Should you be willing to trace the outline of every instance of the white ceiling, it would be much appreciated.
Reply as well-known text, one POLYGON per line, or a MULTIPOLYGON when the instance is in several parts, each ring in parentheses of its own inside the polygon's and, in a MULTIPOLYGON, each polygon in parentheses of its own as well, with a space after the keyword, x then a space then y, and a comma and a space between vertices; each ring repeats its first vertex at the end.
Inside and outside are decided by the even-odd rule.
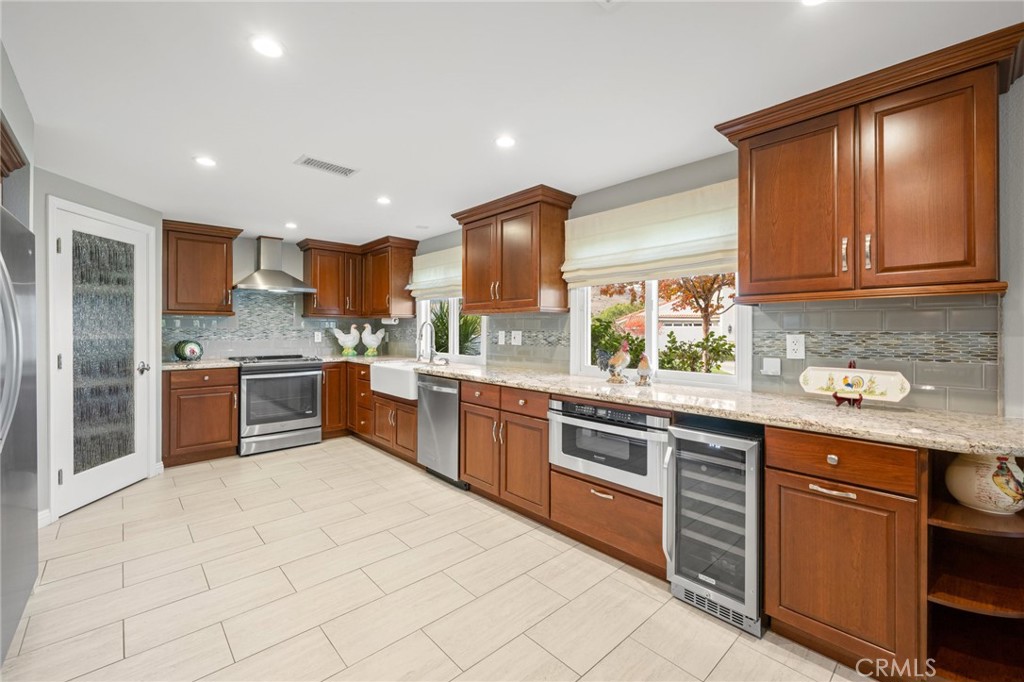
POLYGON ((577 195, 732 149, 713 128, 714 124, 1022 20, 1024 2, 833 3, 807 8, 798 3, 619 3, 606 8, 596 1, 569 3, 356 4, 352 3, 20 3, 3 0, 2 38, 36 121, 36 161, 39 166, 162 211, 166 217, 244 228, 248 235, 269 234, 292 240, 310 237, 359 243, 386 234, 422 239, 454 229, 453 212, 541 182, 577 195), (348 180, 292 165, 304 153, 360 170, 348 180), (247 42, 257 32, 273 33, 285 46, 285 57, 275 61, 256 55, 247 42), (493 140, 504 131, 517 137, 518 146, 499 150, 493 140), (215 169, 199 168, 192 158, 207 153, 219 162, 215 169), (393 198, 390 207, 375 203, 381 193, 393 198), (299 230, 283 229, 286 221, 298 222, 299 230))

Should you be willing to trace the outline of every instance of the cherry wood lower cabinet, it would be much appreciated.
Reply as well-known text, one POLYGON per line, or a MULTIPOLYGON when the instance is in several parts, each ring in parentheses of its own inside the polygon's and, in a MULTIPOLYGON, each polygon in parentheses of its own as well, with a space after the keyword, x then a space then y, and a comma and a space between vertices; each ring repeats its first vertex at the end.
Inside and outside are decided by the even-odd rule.
POLYGON ((919 648, 918 541, 918 503, 913 499, 819 478, 767 468, 765 478, 765 612, 773 618, 773 624, 780 623, 849 654, 849 661, 860 658, 881 659, 903 665, 905 661, 917 661, 919 648))
POLYGON ((411 462, 416 463, 417 406, 375 394, 372 398, 372 426, 369 438, 376 444, 411 462))
POLYGON ((461 406, 460 463, 460 478, 474 488, 498 496, 500 489, 500 447, 496 434, 501 415, 499 410, 463 402, 461 406))
POLYGON ((548 517, 550 492, 548 449, 548 422, 541 419, 503 412, 499 429, 500 461, 500 483, 499 496, 510 503, 544 517, 548 517))
POLYGON ((328 363, 323 366, 322 399, 322 433, 324 440, 346 434, 348 426, 348 413, 346 409, 347 387, 347 371, 345 363, 328 363))
POLYGON ((163 372, 163 464, 168 467, 237 454, 239 438, 239 414, 238 410, 239 382, 237 369, 218 369, 214 370, 176 370, 163 372))
POLYGON ((372 396, 369 378, 369 366, 355 363, 347 363, 347 423, 349 430, 363 436, 370 436, 372 423, 372 396))

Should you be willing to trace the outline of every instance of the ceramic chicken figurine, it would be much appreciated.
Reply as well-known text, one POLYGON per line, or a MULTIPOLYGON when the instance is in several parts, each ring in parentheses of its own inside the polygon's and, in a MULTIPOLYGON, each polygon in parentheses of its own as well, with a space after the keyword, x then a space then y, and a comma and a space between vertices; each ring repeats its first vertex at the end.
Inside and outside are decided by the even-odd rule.
POLYGON ((652 372, 649 361, 645 353, 642 353, 637 366, 637 377, 636 386, 650 386, 650 377, 652 372))
POLYGON ((620 384, 629 383, 626 379, 622 377, 622 371, 628 367, 630 362, 630 357, 628 341, 624 339, 619 350, 608 360, 608 366, 611 376, 607 381, 610 383, 620 384))
POLYGON ((371 324, 365 323, 361 339, 363 343, 367 348, 365 355, 371 357, 379 355, 377 349, 382 342, 385 334, 384 327, 375 333, 371 331, 371 324))
POLYGON ((360 334, 356 324, 352 324, 349 332, 347 333, 335 328, 331 329, 343 349, 342 356, 356 356, 355 346, 360 342, 360 334))

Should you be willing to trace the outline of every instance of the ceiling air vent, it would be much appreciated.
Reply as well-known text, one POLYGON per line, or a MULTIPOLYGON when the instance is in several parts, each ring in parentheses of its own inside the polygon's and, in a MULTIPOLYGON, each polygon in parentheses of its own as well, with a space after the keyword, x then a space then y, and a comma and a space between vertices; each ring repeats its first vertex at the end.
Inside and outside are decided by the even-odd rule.
POLYGON ((349 177, 357 172, 357 170, 304 155, 301 155, 295 162, 296 165, 307 167, 345 177, 349 177))

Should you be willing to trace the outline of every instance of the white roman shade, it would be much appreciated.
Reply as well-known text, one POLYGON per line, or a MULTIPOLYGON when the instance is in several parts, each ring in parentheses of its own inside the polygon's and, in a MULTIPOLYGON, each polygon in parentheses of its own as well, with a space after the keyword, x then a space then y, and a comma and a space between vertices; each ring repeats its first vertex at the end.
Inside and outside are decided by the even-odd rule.
POLYGON ((462 247, 457 247, 415 256, 413 260, 413 269, 411 282, 407 287, 415 298, 432 299, 462 296, 462 247))
POLYGON ((563 275, 570 288, 629 281, 731 272, 737 270, 738 180, 730 180, 709 186, 566 221, 566 245, 563 275))

